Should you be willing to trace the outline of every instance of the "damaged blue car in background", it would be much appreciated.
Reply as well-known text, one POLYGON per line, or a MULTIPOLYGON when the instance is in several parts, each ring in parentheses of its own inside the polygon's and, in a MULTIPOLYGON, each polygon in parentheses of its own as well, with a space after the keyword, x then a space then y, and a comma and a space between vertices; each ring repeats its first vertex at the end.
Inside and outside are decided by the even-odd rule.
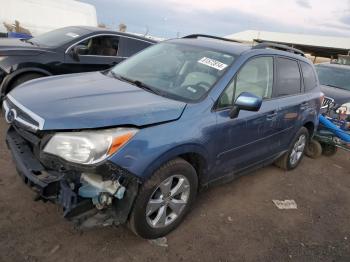
POLYGON ((133 232, 144 238, 156 238, 165 235, 177 227, 190 210, 199 189, 221 181, 226 181, 254 169, 273 163, 287 170, 295 168, 301 161, 309 140, 318 124, 318 117, 322 96, 313 66, 299 50, 280 45, 262 44, 253 47, 210 36, 192 35, 184 38, 166 41, 148 48, 107 71, 57 76, 33 80, 20 85, 6 96, 3 106, 6 121, 10 124, 7 136, 7 144, 12 153, 18 172, 27 184, 38 192, 38 199, 48 200, 61 205, 65 217, 82 227, 128 223, 133 232))

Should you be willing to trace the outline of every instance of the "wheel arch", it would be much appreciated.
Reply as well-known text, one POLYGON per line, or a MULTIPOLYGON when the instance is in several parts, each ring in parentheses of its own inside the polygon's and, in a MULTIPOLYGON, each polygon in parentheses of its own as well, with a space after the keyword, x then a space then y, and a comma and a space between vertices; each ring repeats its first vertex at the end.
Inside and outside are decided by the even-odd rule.
POLYGON ((193 166, 196 171, 198 177, 199 185, 204 185, 208 182, 209 158, 209 154, 202 146, 194 144, 188 144, 186 145, 178 146, 162 154, 155 160, 147 168, 144 172, 144 176, 147 180, 152 176, 154 172, 164 164, 171 160, 179 157, 187 161, 193 166))
POLYGON ((207 183, 207 179, 205 179, 207 174, 208 166, 207 160, 199 153, 191 152, 187 153, 185 153, 178 156, 179 157, 185 160, 191 164, 194 168, 196 171, 198 178, 199 184, 202 185, 206 184, 207 183))
POLYGON ((315 130, 315 125, 312 121, 308 121, 304 123, 303 126, 304 127, 308 130, 310 139, 313 137, 315 130))

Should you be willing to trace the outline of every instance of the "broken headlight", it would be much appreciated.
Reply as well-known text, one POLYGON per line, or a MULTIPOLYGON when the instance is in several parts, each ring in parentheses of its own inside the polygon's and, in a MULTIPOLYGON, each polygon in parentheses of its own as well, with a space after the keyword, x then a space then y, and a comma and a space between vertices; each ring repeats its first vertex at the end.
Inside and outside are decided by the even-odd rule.
POLYGON ((105 159, 119 150, 123 146, 136 134, 138 130, 134 128, 117 128, 113 129, 98 131, 89 131, 57 133, 52 137, 44 148, 44 152, 50 154, 60 157, 67 161, 82 164, 95 164, 105 159))

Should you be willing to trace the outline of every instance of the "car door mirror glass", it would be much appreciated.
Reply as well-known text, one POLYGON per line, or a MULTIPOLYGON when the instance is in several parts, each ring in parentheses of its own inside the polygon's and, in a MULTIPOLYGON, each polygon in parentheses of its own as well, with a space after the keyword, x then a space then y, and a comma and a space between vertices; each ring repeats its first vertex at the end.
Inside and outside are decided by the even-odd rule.
POLYGON ((262 98, 248 92, 243 92, 238 96, 233 105, 233 107, 231 111, 230 112, 230 116, 231 118, 235 118, 237 117, 240 110, 253 111, 259 111, 260 108, 262 103, 262 98))

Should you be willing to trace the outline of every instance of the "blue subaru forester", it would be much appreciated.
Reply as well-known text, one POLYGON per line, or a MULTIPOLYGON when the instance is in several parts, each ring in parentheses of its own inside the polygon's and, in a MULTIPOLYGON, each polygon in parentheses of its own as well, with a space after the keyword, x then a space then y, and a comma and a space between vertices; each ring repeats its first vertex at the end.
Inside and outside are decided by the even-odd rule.
POLYGON ((63 215, 81 227, 127 223, 136 234, 145 238, 155 238, 165 235, 178 226, 190 210, 199 189, 220 181, 226 181, 253 169, 274 163, 278 166, 287 170, 295 168, 300 162, 309 140, 318 124, 318 117, 322 96, 313 66, 300 50, 264 42, 253 47, 210 36, 192 35, 184 38, 166 41, 148 48, 108 71, 57 76, 27 82, 10 92, 3 104, 4 117, 10 125, 7 136, 7 144, 12 153, 18 172, 27 184, 38 192, 38 199, 53 201, 63 206, 63 215))

